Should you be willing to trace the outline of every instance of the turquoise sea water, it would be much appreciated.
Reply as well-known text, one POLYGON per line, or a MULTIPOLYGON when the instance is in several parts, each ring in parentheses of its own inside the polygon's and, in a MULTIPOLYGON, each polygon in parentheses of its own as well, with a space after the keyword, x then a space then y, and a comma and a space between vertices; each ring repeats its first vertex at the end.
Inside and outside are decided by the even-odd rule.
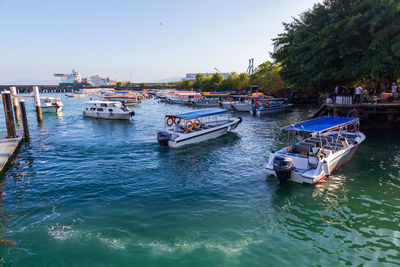
MULTIPOLYGON (((0 187, 3 192, 0 203, 0 239, 13 240, 16 244, 12 246, 0 244, 0 265, 21 266, 269 266, 333 266, 344 265, 387 266, 400 264, 400 142, 396 133, 366 132, 367 140, 361 145, 352 162, 338 171, 323 184, 309 185, 291 183, 279 187, 275 178, 263 172, 270 151, 285 146, 286 135, 280 133, 279 127, 306 119, 311 112, 304 108, 261 118, 240 114, 244 120, 234 132, 214 140, 177 149, 160 148, 156 139, 156 132, 163 129, 163 116, 167 113, 190 111, 189 107, 161 104, 154 100, 147 100, 134 108, 136 115, 132 122, 112 121, 83 118, 81 113, 85 99, 70 99, 62 97, 64 108, 62 116, 45 114, 42 127, 37 124, 31 101, 27 101, 32 142, 23 144, 14 161, 0 179, 0 187)), ((4 126, 4 116, 1 112, 0 126, 4 126)))

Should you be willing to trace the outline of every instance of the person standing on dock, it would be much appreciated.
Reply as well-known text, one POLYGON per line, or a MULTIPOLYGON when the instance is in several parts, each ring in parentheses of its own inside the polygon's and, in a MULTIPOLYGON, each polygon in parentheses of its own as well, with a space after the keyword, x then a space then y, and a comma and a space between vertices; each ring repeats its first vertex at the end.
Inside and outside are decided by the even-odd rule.
POLYGON ((398 87, 394 81, 392 84, 391 90, 392 88, 392 97, 394 98, 398 98, 398 87))
POLYGON ((332 98, 334 104, 336 102, 336 98, 339 92, 339 85, 336 85, 336 86, 333 93, 332 98))
POLYGON ((354 101, 355 103, 359 103, 360 102, 360 98, 362 93, 362 89, 363 90, 361 86, 358 86, 355 90, 355 96, 354 101))

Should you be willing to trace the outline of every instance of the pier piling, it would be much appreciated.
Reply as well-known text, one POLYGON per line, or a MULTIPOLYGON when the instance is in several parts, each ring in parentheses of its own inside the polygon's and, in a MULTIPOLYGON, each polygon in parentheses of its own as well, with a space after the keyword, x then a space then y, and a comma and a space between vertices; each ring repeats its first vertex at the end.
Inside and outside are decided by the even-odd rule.
POLYGON ((42 122, 43 118, 42 117, 42 113, 40 99, 39 88, 38 86, 34 86, 33 88, 34 94, 35 105, 36 109, 37 119, 39 123, 42 122))
POLYGON ((13 103, 13 106, 14 110, 15 118, 18 124, 19 124, 20 120, 20 114, 18 105, 17 92, 16 87, 10 87, 11 94, 13 103))
POLYGON ((2 97, 4 110, 6 125, 7 130, 7 134, 6 138, 15 138, 17 137, 14 120, 12 105, 11 100, 11 95, 9 91, 4 91, 6 92, 2 92, 2 97))
POLYGON ((21 111, 21 115, 22 119, 24 133, 25 141, 29 141, 30 140, 30 136, 29 131, 28 122, 26 113, 25 102, 24 100, 20 100, 19 102, 21 111))

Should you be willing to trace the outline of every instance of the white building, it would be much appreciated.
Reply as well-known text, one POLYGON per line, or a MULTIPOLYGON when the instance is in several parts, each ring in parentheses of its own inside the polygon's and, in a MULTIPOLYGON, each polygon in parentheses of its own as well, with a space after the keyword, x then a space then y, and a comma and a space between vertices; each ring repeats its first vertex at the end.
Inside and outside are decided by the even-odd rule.
MULTIPOLYGON (((196 78, 197 74, 200 74, 198 73, 187 73, 184 79, 185 80, 196 80, 196 78)), ((228 78, 230 74, 231 73, 219 73, 224 79, 228 78)), ((216 73, 201 73, 202 74, 206 77, 211 77, 216 73)))

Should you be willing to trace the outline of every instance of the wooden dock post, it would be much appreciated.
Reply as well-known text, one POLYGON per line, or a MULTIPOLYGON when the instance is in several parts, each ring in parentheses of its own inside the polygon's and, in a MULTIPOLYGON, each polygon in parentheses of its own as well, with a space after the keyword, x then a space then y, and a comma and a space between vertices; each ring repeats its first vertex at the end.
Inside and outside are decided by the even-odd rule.
POLYGON ((13 114, 11 99, 11 95, 9 91, 4 91, 6 92, 2 92, 2 98, 4 110, 6 125, 7 130, 7 134, 6 138, 15 138, 17 137, 16 132, 13 114))
POLYGON ((19 124, 20 120, 20 114, 18 104, 17 96, 17 92, 16 87, 10 87, 10 89, 12 97, 14 112, 17 123, 19 124))
POLYGON ((39 123, 42 122, 43 118, 42 117, 42 113, 40 99, 39 88, 38 86, 34 86, 33 88, 34 94, 34 100, 36 109, 37 119, 39 123))
POLYGON ((30 139, 30 137, 28 123, 26 112, 25 102, 24 100, 20 100, 19 102, 21 111, 21 115, 23 124, 24 135, 25 137, 25 141, 29 141, 30 139))

